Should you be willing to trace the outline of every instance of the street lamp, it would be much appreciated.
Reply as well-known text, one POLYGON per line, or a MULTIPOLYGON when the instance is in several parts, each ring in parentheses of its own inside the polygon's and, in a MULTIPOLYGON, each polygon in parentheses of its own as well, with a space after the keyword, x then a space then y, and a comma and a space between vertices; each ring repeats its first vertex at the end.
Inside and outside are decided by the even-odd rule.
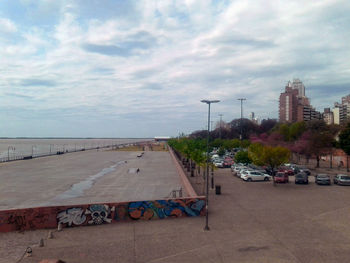
POLYGON ((207 151, 206 170, 206 224, 204 228, 204 230, 210 230, 209 226, 208 225, 208 208, 209 190, 209 145, 210 119, 210 107, 211 103, 217 103, 221 101, 219 100, 201 100, 202 103, 204 103, 208 104, 208 121, 207 140, 207 151))
POLYGON ((220 118, 220 124, 219 135, 220 140, 222 136, 222 118, 223 114, 219 114, 220 118))
POLYGON ((247 99, 245 98, 240 98, 236 100, 240 100, 241 102, 241 112, 240 127, 240 139, 242 142, 243 136, 243 129, 242 125, 243 113, 243 101, 247 99))

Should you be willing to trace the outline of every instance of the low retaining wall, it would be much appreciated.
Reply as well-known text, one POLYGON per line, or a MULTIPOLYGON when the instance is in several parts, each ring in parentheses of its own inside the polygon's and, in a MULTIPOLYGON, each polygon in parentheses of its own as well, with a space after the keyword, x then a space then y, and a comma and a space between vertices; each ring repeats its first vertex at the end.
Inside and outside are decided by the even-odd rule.
POLYGON ((188 196, 192 197, 196 197, 198 196, 187 177, 183 169, 179 163, 177 158, 174 153, 171 147, 167 147, 169 148, 169 152, 172 158, 176 168, 180 177, 181 182, 188 196))
POLYGON ((0 232, 18 231, 51 228, 57 228, 60 223, 64 227, 69 227, 85 225, 97 225, 109 223, 114 223, 122 221, 141 220, 147 220, 171 218, 199 216, 205 215, 205 197, 198 197, 196 198, 185 198, 161 200, 113 203, 88 204, 65 206, 39 207, 33 208, 6 210, 0 211, 0 232))

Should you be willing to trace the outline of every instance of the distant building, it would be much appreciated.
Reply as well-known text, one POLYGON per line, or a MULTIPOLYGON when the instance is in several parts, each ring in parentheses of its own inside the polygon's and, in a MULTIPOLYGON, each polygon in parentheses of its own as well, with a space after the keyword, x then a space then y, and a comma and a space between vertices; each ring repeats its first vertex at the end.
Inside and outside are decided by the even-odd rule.
POLYGON ((334 124, 344 124, 346 122, 347 118, 347 108, 348 108, 346 104, 342 104, 337 102, 334 103, 334 108, 332 109, 334 117, 334 124))
POLYGON ((334 124, 334 115, 330 108, 325 108, 323 113, 322 115, 323 119, 325 122, 325 123, 329 125, 334 124))
POLYGON ((253 112, 252 111, 249 115, 249 119, 254 123, 259 124, 259 119, 255 117, 255 113, 253 112))
POLYGON ((285 88, 285 92, 280 94, 279 105, 279 118, 280 122, 288 122, 290 123, 302 121, 308 121, 316 119, 321 119, 321 113, 317 111, 310 105, 310 101, 305 95, 305 87, 302 82, 298 79, 294 79, 293 82, 288 82, 285 88))

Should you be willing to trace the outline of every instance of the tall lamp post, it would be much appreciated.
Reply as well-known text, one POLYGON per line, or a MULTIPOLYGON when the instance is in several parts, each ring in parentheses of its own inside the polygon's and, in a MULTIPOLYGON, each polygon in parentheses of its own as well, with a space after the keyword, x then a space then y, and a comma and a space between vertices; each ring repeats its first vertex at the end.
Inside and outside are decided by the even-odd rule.
POLYGON ((209 145, 210 119, 210 107, 211 103, 217 103, 221 101, 219 100, 201 100, 202 103, 204 103, 208 104, 208 121, 207 140, 207 151, 206 170, 206 223, 204 229, 205 230, 210 230, 209 226, 208 225, 208 208, 209 190, 209 145))
POLYGON ((243 114, 243 101, 247 99, 245 98, 240 98, 236 100, 240 100, 241 102, 241 111, 240 126, 240 139, 242 142, 243 136, 243 128, 242 124, 243 114))
POLYGON ((219 114, 220 118, 220 124, 219 135, 220 140, 222 136, 222 118, 223 114, 219 114))

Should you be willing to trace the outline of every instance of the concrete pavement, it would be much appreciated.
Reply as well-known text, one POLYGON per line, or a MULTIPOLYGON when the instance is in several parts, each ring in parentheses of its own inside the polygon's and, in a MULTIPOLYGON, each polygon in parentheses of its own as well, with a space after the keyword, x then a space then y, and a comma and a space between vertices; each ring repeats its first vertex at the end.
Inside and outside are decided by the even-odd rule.
MULTIPOLYGON (((71 228, 54 234, 56 238, 47 240, 44 248, 33 247, 33 257, 25 258, 20 262, 37 262, 44 258, 59 258, 68 262, 250 262, 284 262, 288 263, 331 262, 348 262, 350 257, 350 187, 338 186, 319 186, 312 183, 308 185, 296 185, 292 182, 288 184, 273 187, 271 182, 257 182, 247 183, 231 175, 229 169, 216 170, 216 183, 222 185, 222 195, 215 195, 214 190, 210 191, 210 205, 209 221, 210 231, 204 231, 205 217, 145 221, 88 227, 71 228)), ((41 236, 46 237, 48 231, 31 231, 23 233, 7 233, 1 236, 7 243, 12 239, 12 244, 26 240, 33 243, 41 236)), ((190 178, 194 186, 200 193, 202 188, 202 179, 190 178)), ((6 251, 3 246, 0 251, 6 251)), ((11 258, 15 259, 13 253, 11 258)))

